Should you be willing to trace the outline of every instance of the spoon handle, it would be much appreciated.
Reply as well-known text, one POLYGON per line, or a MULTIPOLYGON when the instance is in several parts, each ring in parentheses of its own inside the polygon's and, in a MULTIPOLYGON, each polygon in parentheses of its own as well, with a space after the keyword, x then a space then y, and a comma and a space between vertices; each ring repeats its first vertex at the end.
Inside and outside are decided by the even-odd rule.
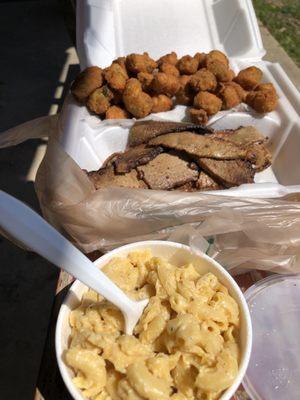
POLYGON ((93 289, 126 313, 130 312, 135 303, 124 294, 122 290, 118 287, 102 272, 81 252, 71 243, 32 209, 20 201, 4 192, 0 190, 0 227, 12 237, 37 253, 58 267, 63 269, 89 287, 93 289))

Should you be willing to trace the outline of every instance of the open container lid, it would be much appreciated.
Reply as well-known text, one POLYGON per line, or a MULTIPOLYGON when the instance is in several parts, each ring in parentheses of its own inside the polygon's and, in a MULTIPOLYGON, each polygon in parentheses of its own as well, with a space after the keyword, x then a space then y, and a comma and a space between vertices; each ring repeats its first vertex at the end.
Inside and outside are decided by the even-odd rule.
POLYGON ((253 330, 253 340, 252 351, 249 365, 242 384, 252 400, 300 400, 300 335, 300 276, 290 275, 273 275, 256 283, 244 293, 250 310, 253 330))
POLYGON ((179 56, 187 54, 194 54, 200 50, 208 53, 211 49, 218 49, 223 51, 231 58, 247 61, 259 61, 265 54, 255 14, 251 0, 145 0, 141 1, 131 0, 78 0, 77 5, 77 15, 81 16, 77 26, 77 49, 82 69, 92 64, 107 67, 116 57, 134 53, 143 53, 146 49, 152 58, 158 58, 164 54, 176 50, 179 56), (97 52, 93 51, 97 47, 97 52))

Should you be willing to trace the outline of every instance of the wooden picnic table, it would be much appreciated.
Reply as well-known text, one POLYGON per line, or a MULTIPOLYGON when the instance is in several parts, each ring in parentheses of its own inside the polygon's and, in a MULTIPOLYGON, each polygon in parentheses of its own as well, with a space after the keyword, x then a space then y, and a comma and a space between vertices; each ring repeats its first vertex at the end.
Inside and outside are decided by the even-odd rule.
MULTIPOLYGON (((69 288, 74 279, 70 275, 63 271, 61 271, 59 276, 54 303, 47 336, 40 367, 36 388, 34 400, 73 400, 71 396, 68 392, 61 377, 58 367, 55 354, 55 332, 56 322, 60 307, 69 288)), ((266 274, 258 271, 254 271, 252 272, 237 276, 236 280, 243 292, 254 283, 266 276, 266 274)), ((232 400, 251 400, 241 386, 234 396, 232 400)), ((97 251, 89 254, 89 259, 94 260, 96 259, 102 254, 97 251)))

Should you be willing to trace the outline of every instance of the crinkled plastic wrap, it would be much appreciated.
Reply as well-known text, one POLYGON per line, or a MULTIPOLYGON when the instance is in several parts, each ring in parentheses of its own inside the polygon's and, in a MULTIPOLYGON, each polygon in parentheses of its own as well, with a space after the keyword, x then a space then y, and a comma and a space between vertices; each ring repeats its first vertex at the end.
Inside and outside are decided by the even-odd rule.
POLYGON ((86 253, 97 249, 105 251, 129 242, 152 239, 167 239, 188 244, 213 256, 232 273, 238 273, 251 269, 259 269, 282 273, 300 273, 300 202, 274 199, 252 199, 213 195, 206 192, 187 193, 120 188, 108 188, 96 191, 87 176, 62 148, 56 138, 56 117, 46 117, 25 124, 0 136, 0 146, 13 145, 32 137, 50 136, 46 154, 38 170, 35 185, 41 208, 46 219, 66 234, 86 253))

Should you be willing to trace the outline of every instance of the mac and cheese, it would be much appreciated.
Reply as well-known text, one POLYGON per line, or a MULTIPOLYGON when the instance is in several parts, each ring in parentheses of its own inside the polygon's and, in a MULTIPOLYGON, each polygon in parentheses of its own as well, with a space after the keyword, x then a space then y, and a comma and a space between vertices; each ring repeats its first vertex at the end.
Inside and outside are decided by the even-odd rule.
POLYGON ((227 290, 211 272, 201 276, 191 264, 175 267, 162 258, 153 257, 149 249, 130 253, 127 258, 113 258, 102 270, 121 287, 134 300, 150 297, 149 303, 136 327, 132 336, 124 335, 124 323, 122 314, 118 309, 91 290, 85 293, 80 306, 70 313, 70 324, 72 328, 69 347, 65 355, 65 360, 75 373, 74 384, 82 390, 84 396, 93 400, 177 400, 192 399, 209 400, 218 399, 221 395, 233 382, 238 372, 239 349, 238 344, 239 322, 239 307, 227 290))

